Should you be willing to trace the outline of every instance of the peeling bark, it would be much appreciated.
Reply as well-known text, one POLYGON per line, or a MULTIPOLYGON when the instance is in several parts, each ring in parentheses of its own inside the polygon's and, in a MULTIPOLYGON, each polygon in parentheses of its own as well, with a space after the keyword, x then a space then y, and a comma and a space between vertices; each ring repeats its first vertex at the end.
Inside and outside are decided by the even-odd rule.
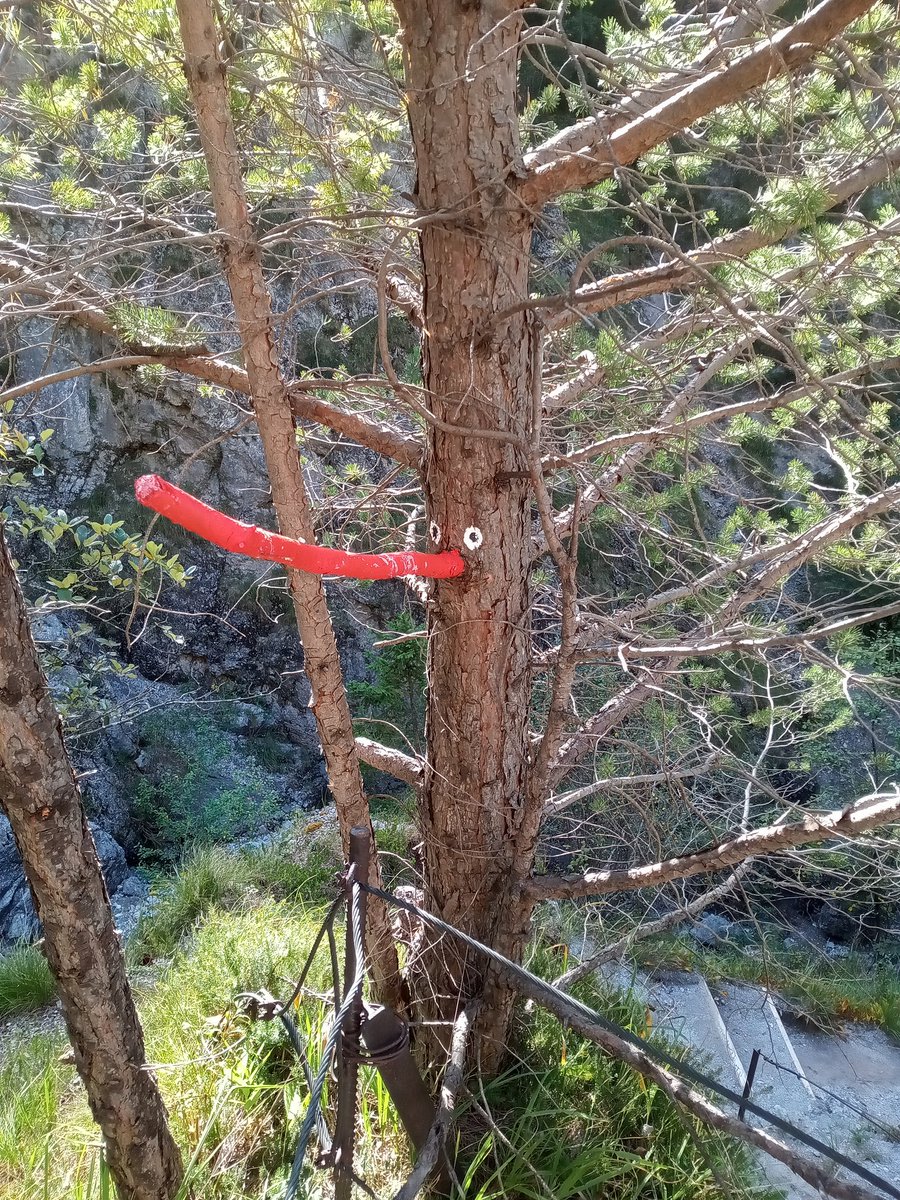
POLYGON ((122 1200, 168 1200, 176 1194, 182 1177, 181 1156, 168 1128, 167 1114, 155 1080, 146 1063, 143 1034, 135 1007, 107 893, 76 780, 64 746, 61 727, 27 622, 26 609, 0 527, 0 753, 0 806, 9 818, 44 934, 46 957, 58 984, 65 1023, 93 1115, 103 1133, 107 1161, 122 1200))

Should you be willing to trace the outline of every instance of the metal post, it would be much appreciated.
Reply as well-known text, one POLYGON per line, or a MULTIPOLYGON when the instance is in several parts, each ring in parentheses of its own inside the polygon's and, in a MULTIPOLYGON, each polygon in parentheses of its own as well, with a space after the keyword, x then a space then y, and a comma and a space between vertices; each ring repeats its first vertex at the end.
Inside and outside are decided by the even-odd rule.
MULTIPOLYGON (((338 1101, 334 1140, 335 1200, 350 1200, 353 1180, 353 1160, 358 1091, 358 1056, 363 1013, 363 1001, 360 993, 347 1016, 339 1049, 338 1101)), ((358 965, 354 940, 352 912, 354 900, 354 883, 368 884, 370 852, 369 830, 365 827, 355 827, 350 830, 349 843, 350 886, 348 892, 345 952, 344 997, 348 994, 356 974, 358 965)), ((363 952, 365 957, 366 892, 361 890, 357 893, 363 952)))
POLYGON ((419 1072, 410 1049, 408 1026, 391 1008, 385 1007, 370 1013, 362 1029, 362 1040, 373 1064, 379 1072, 400 1118, 417 1153, 421 1151, 426 1141, 435 1117, 434 1102, 419 1072))
MULTIPOLYGON (((362 1029, 362 1040, 371 1061, 380 1074, 417 1155, 423 1150, 435 1120, 436 1106, 420 1074, 410 1047, 408 1026, 392 1009, 384 1007, 369 1013, 362 1029)), ((441 1155, 431 1190, 434 1195, 441 1197, 450 1195, 450 1162, 446 1146, 441 1155)))
MULTIPOLYGON (((742 1101, 745 1101, 749 1099, 756 1072, 760 1054, 759 1049, 753 1049, 744 1087, 742 1093, 742 1101)), ((738 1110, 738 1120, 744 1120, 745 1107, 742 1103, 738 1110)))

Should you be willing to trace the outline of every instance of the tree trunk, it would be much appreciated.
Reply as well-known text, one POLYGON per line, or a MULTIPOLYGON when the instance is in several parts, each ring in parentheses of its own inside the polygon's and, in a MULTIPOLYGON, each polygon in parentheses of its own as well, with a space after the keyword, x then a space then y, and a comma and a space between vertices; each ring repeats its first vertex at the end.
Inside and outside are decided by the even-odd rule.
MULTIPOLYGON (((280 370, 274 333, 271 301, 263 273, 261 255, 247 205, 238 147, 228 104, 228 91, 211 0, 176 0, 185 55, 184 67, 196 114, 208 170, 214 210, 222 235, 222 262, 240 332, 242 350, 280 531, 286 536, 308 542, 315 541, 315 531, 301 469, 291 402, 280 370)), ((346 854, 351 829, 362 825, 372 832, 337 645, 321 578, 289 569, 288 580, 304 652, 304 668, 311 686, 311 706, 319 733, 346 854)), ((399 1004, 399 973, 388 915, 380 902, 369 905, 373 971, 380 996, 388 1002, 399 1004)), ((372 882, 379 883, 377 859, 372 866, 372 882)))
POLYGON ((92 1112, 103 1133, 110 1170, 122 1200, 164 1200, 175 1195, 183 1175, 180 1154, 168 1128, 166 1112, 154 1078, 146 1067, 143 1035, 132 996, 104 882, 73 771, 65 750, 60 723, 34 646, 19 585, 0 528, 0 804, 9 819, 43 929, 47 959, 58 984, 65 1021, 92 1112))
MULTIPOLYGON (((462 0, 398 1, 406 57, 410 120, 418 167, 418 203, 424 214, 441 213, 425 223, 420 241, 424 287, 423 372, 433 415, 456 432, 430 424, 424 481, 432 534, 439 533, 441 548, 460 547, 468 563, 461 579, 437 584, 430 613, 426 774, 421 816, 429 904, 447 920, 514 957, 522 952, 531 910, 516 900, 518 882, 530 872, 534 848, 517 845, 524 813, 529 762, 530 652, 530 518, 527 446, 535 431, 534 399, 540 366, 539 332, 525 312, 493 325, 494 315, 527 297, 532 219, 509 186, 522 168, 516 105, 516 46, 521 24, 512 3, 469 4, 462 0)), ((425 961, 445 1020, 484 986, 483 963, 455 958, 446 940, 425 961)), ((489 1068, 503 1051, 510 997, 491 987, 479 1023, 481 1064, 489 1068)))

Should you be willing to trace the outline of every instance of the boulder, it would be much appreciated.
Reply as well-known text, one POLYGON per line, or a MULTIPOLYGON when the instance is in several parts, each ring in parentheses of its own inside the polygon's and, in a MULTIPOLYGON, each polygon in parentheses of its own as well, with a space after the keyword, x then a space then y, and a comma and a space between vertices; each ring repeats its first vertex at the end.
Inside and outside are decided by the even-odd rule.
MULTIPOLYGON (((40 925, 33 907, 31 896, 8 820, 0 816, 0 942, 34 941, 40 936, 40 925)), ((90 825, 108 890, 112 896, 128 875, 128 868, 123 849, 110 835, 97 826, 90 825)))
POLYGON ((728 941, 732 926, 732 922, 725 917, 711 912, 706 912, 690 927, 689 931, 696 941, 704 946, 713 947, 728 941))

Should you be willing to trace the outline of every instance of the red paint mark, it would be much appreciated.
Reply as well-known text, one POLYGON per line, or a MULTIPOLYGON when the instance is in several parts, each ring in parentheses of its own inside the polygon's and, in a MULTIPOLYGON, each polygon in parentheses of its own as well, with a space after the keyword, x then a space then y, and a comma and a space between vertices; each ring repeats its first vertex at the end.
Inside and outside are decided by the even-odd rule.
POLYGON ((457 550, 431 554, 412 552, 385 553, 376 555, 348 552, 301 542, 231 518, 156 475, 145 475, 135 481, 135 494, 138 501, 191 532, 227 551, 266 561, 277 562, 308 573, 374 580, 413 575, 429 578, 446 579, 459 576, 465 570, 465 562, 457 550))

